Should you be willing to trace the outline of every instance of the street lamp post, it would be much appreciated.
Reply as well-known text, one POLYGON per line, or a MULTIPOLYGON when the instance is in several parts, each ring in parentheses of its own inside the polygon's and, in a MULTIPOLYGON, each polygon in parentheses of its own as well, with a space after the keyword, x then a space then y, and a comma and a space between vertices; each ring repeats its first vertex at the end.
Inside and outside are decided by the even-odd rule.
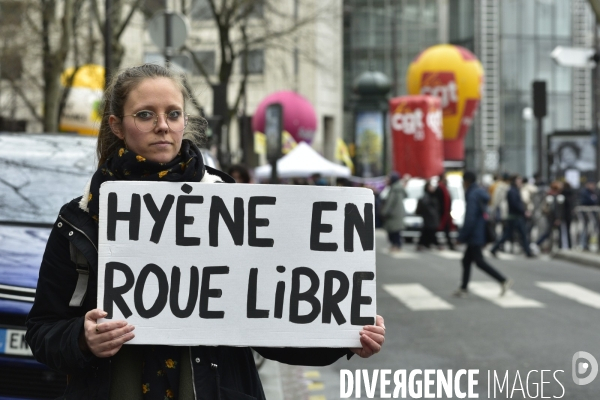
POLYGON ((111 16, 112 12, 112 0, 105 0, 105 17, 104 36, 105 48, 104 46, 105 58, 105 87, 109 86, 112 64, 112 20, 111 16))
MULTIPOLYGON (((597 66, 593 69, 592 96, 592 121, 593 119, 592 131, 596 139, 596 181, 600 180, 600 129, 598 110, 600 103, 599 97, 600 93, 599 87, 600 83, 600 73, 597 66)), ((597 64, 600 58, 598 53, 599 49, 598 22, 600 19, 600 0, 588 0, 589 3, 596 17, 593 25, 594 33, 594 60, 597 64)))
POLYGON ((600 104, 599 97, 600 92, 599 88, 600 82, 600 73, 598 65, 599 52, 598 18, 595 20, 594 27, 594 44, 593 44, 595 53, 593 57, 596 62, 596 66, 592 72, 592 133, 595 137, 596 143, 596 175, 595 177, 596 181, 600 181, 600 128, 598 108, 600 104))

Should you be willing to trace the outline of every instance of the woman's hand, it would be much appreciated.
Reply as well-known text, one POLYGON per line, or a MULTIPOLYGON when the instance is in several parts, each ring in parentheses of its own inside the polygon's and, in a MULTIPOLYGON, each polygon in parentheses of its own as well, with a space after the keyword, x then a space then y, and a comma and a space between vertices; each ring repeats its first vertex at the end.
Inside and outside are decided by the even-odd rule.
POLYGON ((112 356, 118 352, 123 344, 133 339, 135 335, 133 334, 134 326, 129 324, 124 320, 111 320, 98 324, 96 320, 106 317, 107 313, 99 309, 93 309, 86 313, 83 330, 80 336, 79 344, 80 348, 83 352, 90 352, 97 357, 103 358, 112 356))
POLYGON ((362 345, 362 348, 354 348, 350 350, 362 358, 367 358, 379 352, 385 340, 385 328, 383 316, 377 315, 376 320, 376 326, 368 325, 363 327, 363 329, 360 333, 360 341, 362 345))

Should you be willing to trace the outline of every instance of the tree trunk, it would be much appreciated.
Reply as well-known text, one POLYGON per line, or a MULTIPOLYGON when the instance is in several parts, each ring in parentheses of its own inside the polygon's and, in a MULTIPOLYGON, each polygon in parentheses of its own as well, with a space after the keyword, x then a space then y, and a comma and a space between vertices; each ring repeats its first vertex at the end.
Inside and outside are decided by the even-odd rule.
POLYGON ((43 26, 44 42, 43 49, 44 65, 43 69, 44 81, 44 86, 43 93, 44 103, 43 128, 45 132, 58 132, 58 125, 61 91, 60 77, 63 70, 66 58, 68 54, 73 23, 72 19, 75 17, 73 13, 73 0, 65 0, 64 3, 63 15, 60 24, 60 38, 55 50, 53 51, 50 41, 52 25, 56 22, 54 15, 56 11, 56 2, 52 1, 42 0, 43 12, 43 26))
POLYGON ((58 132, 58 123, 59 101, 61 95, 60 74, 60 68, 58 65, 58 60, 54 57, 51 56, 46 59, 46 65, 44 69, 44 79, 45 83, 44 88, 44 103, 43 126, 44 132, 58 132))

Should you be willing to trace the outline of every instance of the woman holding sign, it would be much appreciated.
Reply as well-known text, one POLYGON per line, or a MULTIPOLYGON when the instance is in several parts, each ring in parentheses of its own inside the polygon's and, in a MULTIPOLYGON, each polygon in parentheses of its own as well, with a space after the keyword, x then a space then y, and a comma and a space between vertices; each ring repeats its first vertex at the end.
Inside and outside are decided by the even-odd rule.
MULTIPOLYGON (((108 320, 98 323, 108 313, 96 308, 98 277, 98 222, 100 185, 107 181, 234 182, 229 176, 205 165, 193 138, 203 135, 184 112, 188 95, 179 76, 169 69, 149 64, 127 69, 114 77, 105 94, 104 111, 97 144, 99 166, 83 196, 63 206, 49 238, 41 266, 35 301, 27 321, 27 340, 36 359, 52 368, 67 373, 69 377, 65 398, 132 399, 264 399, 264 394, 250 349, 241 347, 122 346, 135 337, 134 327, 125 320, 108 320)), ((375 325, 364 327, 360 333, 361 349, 256 348, 264 357, 291 364, 304 365, 327 365, 344 356, 368 357, 380 351, 384 340, 385 330, 382 317, 378 316, 375 325)))

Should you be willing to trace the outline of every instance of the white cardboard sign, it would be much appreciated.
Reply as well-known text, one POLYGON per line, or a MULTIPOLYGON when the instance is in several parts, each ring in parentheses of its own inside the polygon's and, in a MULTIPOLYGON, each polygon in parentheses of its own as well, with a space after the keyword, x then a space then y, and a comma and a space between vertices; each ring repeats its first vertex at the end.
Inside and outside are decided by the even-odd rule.
POLYGON ((149 182, 106 182, 100 189, 98 308, 108 311, 108 319, 126 319, 136 327, 133 344, 205 345, 320 347, 360 347, 359 332, 364 325, 374 324, 376 313, 375 254, 373 193, 369 189, 332 187, 149 182))

